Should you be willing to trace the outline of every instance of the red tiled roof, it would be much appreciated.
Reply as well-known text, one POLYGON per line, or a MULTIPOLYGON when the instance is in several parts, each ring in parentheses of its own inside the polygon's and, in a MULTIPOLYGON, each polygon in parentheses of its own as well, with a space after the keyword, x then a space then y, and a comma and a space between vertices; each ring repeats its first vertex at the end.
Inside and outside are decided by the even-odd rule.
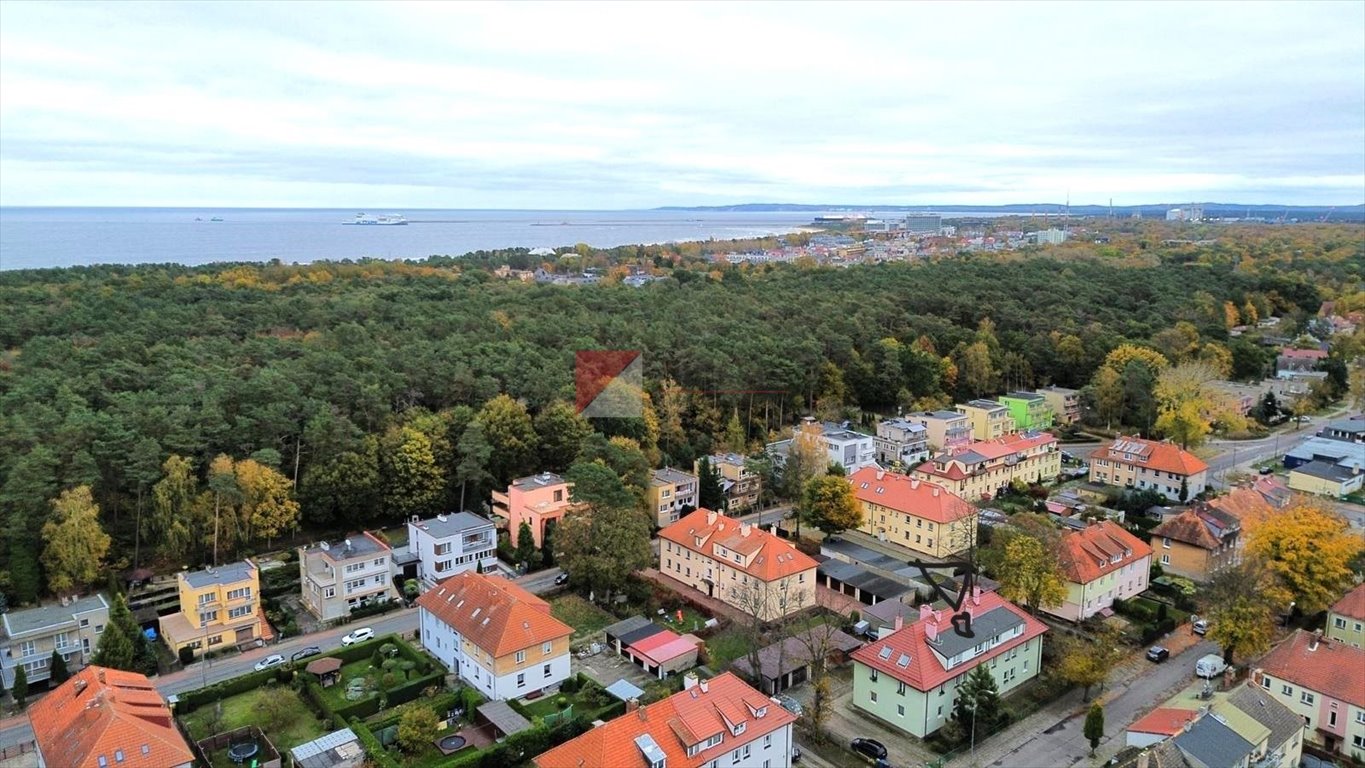
POLYGON ((1105 520, 1062 536, 1059 563, 1068 580, 1076 583, 1087 584, 1106 574, 1153 555, 1151 547, 1112 521, 1105 520), (1117 557, 1117 562, 1110 562, 1117 557))
POLYGON ((1173 736, 1181 732, 1185 724, 1197 718, 1197 712, 1188 710, 1164 707, 1159 707, 1131 724, 1127 730, 1131 732, 1157 734, 1168 736, 1173 736))
POLYGON ((419 597, 417 604, 454 629, 476 646, 498 657, 548 641, 571 635, 572 628, 550 615, 549 604, 507 579, 466 571, 443 581, 419 597))
POLYGON ((973 442, 959 447, 948 453, 939 455, 915 468, 916 472, 952 480, 966 479, 972 474, 963 467, 995 462, 1010 456, 1042 446, 1056 443, 1056 437, 1047 433, 1029 434, 1018 433, 991 440, 973 442), (936 462, 945 463, 945 469, 940 471, 936 467, 936 462), (981 460, 971 460, 976 458, 973 453, 981 460))
POLYGON ((699 508, 659 531, 659 537, 709 558, 722 559, 715 552, 716 544, 746 557, 747 565, 727 560, 726 565, 766 582, 775 580, 816 568, 816 561, 798 550, 789 542, 766 531, 704 508, 699 508))
POLYGON ((970 598, 963 606, 963 610, 970 610, 974 617, 980 617, 997 608, 1009 611, 1024 622, 1024 630, 1022 634, 950 670, 946 669, 939 660, 927 635, 927 626, 933 625, 938 635, 947 635, 954 632, 951 622, 953 612, 949 610, 940 611, 937 619, 931 614, 877 641, 864 646, 850 654, 853 659, 907 684, 919 691, 927 691, 968 672, 975 667, 1045 633, 1047 627, 1022 609, 993 592, 980 593, 979 604, 973 604, 970 598), (906 667, 899 667, 897 663, 902 653, 910 657, 906 667), (884 646, 892 652, 885 658, 881 658, 884 646))
POLYGON ((1195 509, 1189 508, 1176 515, 1165 520, 1150 531, 1153 542, 1158 537, 1163 537, 1209 550, 1215 550, 1221 542, 1208 527, 1195 509))
POLYGON ((1365 583, 1357 586, 1330 607, 1330 612, 1344 616, 1359 619, 1365 619, 1365 583))
POLYGON ((170 710, 147 678, 140 674, 88 665, 38 701, 29 709, 29 718, 35 739, 47 765, 65 768, 98 768, 101 757, 110 767, 118 765, 170 767, 190 764, 195 758, 188 745, 173 724, 170 710))
POLYGON ((737 746, 761 740, 762 736, 789 726, 797 718, 731 673, 727 672, 662 700, 616 718, 534 758, 536 768, 650 768, 635 739, 639 736, 648 734, 662 751, 669 768, 696 768, 733 751, 737 746), (719 744, 688 757, 687 748, 716 735, 722 736, 719 744), (744 723, 746 729, 735 737, 729 726, 744 723))
POLYGON ((859 501, 880 505, 901 513, 941 523, 950 523, 976 514, 977 509, 949 491, 933 483, 912 478, 907 475, 884 471, 874 467, 866 467, 854 473, 850 479, 855 495, 859 501))
POLYGON ((1259 520, 1273 513, 1274 509, 1258 491, 1248 488, 1235 488, 1225 495, 1207 502, 1209 506, 1222 511, 1237 519, 1244 527, 1249 523, 1259 520))
POLYGON ((1283 348, 1280 354, 1285 357, 1293 359, 1302 359, 1309 360, 1326 359, 1328 355, 1327 351, 1319 349, 1303 349, 1283 348))
POLYGON ((1315 649, 1314 634, 1298 629, 1292 636, 1281 643, 1261 660, 1259 667, 1264 674, 1292 683, 1316 693, 1365 708, 1365 651, 1327 638, 1317 640, 1315 649))
POLYGON ((1208 465, 1197 457, 1172 443, 1119 435, 1112 443, 1102 447, 1092 455, 1092 458, 1101 458, 1127 465, 1139 465, 1150 469, 1168 472, 1178 475, 1189 476, 1208 470, 1208 465), (1124 457, 1129 454, 1133 455, 1132 460, 1124 457))

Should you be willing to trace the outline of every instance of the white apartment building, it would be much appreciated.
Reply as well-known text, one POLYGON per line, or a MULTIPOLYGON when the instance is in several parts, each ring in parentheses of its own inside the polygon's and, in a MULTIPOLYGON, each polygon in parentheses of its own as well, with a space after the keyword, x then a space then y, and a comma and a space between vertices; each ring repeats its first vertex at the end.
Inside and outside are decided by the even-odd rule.
POLYGON ((492 521, 467 511, 454 514, 440 514, 433 518, 422 520, 415 516, 408 522, 408 552, 417 558, 417 576, 425 590, 441 580, 465 571, 476 570, 481 563, 485 571, 493 570, 497 563, 495 526, 492 521))
POLYGON ((391 565, 391 547, 367 531, 336 543, 322 542, 314 547, 302 547, 299 553, 302 603, 309 612, 325 622, 347 617, 352 609, 375 602, 385 602, 398 596, 392 582, 391 565))

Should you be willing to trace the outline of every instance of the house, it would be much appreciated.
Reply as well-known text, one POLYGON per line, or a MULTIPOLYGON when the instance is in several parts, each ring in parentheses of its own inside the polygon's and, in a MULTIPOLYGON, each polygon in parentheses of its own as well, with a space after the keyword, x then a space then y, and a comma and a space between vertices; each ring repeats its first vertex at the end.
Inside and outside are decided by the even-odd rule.
POLYGON ((810 679, 814 652, 828 654, 823 663, 831 667, 845 663, 850 653, 863 645, 861 641, 828 624, 822 624, 809 628, 797 636, 787 637, 758 651, 759 670, 754 671, 747 653, 732 662, 732 667, 747 678, 758 682, 761 690, 766 694, 775 695, 810 679))
POLYGON ((1174 516, 1169 517, 1150 531, 1150 545, 1164 571, 1200 582, 1208 582, 1220 570, 1240 563, 1243 545, 1240 522, 1235 518, 1219 510, 1207 507, 1191 507, 1174 516))
POLYGON ((653 470, 647 491, 649 508, 653 513, 657 527, 664 527, 676 521, 684 511, 690 511, 698 506, 699 488, 699 480, 698 476, 667 467, 653 470))
POLYGON ((1092 482, 1156 491, 1174 501, 1187 501, 1203 492, 1206 487, 1208 465, 1192 454, 1171 443, 1121 436, 1091 455, 1090 478, 1092 482))
POLYGON ((948 452, 967 445, 972 441, 972 427, 970 417, 956 411, 939 410, 939 411, 912 413, 906 419, 912 422, 920 424, 925 427, 929 450, 935 452, 948 452))
POLYGON ((497 564, 495 523, 481 516, 464 511, 453 514, 441 514, 425 520, 413 516, 407 524, 408 540, 407 553, 417 561, 417 576, 425 590, 443 579, 468 570, 492 571, 497 564))
POLYGON ((874 440, 876 451, 876 461, 884 466, 891 466, 896 463, 906 467, 913 467, 927 459, 929 454, 928 430, 924 425, 904 418, 880 420, 877 425, 877 434, 874 440))
POLYGON ((109 619, 109 603, 101 593, 24 609, 12 610, 0 616, 0 681, 6 691, 12 689, 16 669, 22 665, 29 685, 49 679, 51 671, 49 665, 54 649, 65 660, 68 671, 75 671, 87 664, 109 619))
POLYGON ((1126 734, 1126 745, 1132 747, 1145 747, 1162 742, 1182 732, 1186 726, 1192 723, 1197 718, 1197 711, 1160 706, 1136 720, 1128 726, 1126 734))
MULTIPOLYGON (((723 492, 725 496, 727 512, 738 513, 757 507, 760 501, 762 480, 760 476, 748 468, 746 458, 741 455, 733 453, 721 453, 708 456, 710 467, 719 474, 723 492)), ((694 475, 700 475, 700 459, 694 465, 694 475)))
POLYGON ((540 548, 543 544, 545 526, 557 524, 573 505, 571 499, 572 485, 556 474, 545 472, 540 474, 513 480, 505 493, 494 491, 492 495, 493 516, 505 519, 513 547, 519 545, 521 523, 529 524, 535 547, 540 548))
POLYGON ((920 739, 940 728, 951 718, 957 691, 970 672, 981 665, 990 670, 1003 696, 1039 674, 1043 634, 1047 631, 1046 626, 994 592, 981 593, 978 589, 963 605, 963 611, 970 614, 973 637, 965 637, 955 631, 951 611, 933 611, 925 604, 917 621, 853 652, 853 706, 920 739))
POLYGON ((1352 590, 1331 606, 1328 612, 1326 627, 1326 637, 1357 648, 1365 648, 1365 584, 1355 586, 1352 590))
POLYGON ((975 542, 978 513, 976 508, 937 484, 901 474, 874 468, 865 468, 853 474, 850 481, 862 512, 863 524, 860 529, 882 541, 904 547, 918 554, 936 558, 945 558, 970 547, 975 542))
POLYGON ((1276 507, 1272 506, 1261 493, 1249 487, 1232 488, 1227 494, 1207 501, 1207 506, 1220 511, 1236 519, 1245 530, 1249 525, 1267 518, 1274 514, 1276 507))
POLYGON ((40 757, 39 764, 55 768, 116 768, 120 766, 155 766, 159 768, 190 768, 195 760, 194 754, 174 724, 170 709, 147 677, 138 673, 88 666, 31 705, 28 716, 40 757))
POLYGON ((343 728, 316 739, 294 747, 289 750, 295 768, 362 768, 367 762, 367 756, 357 735, 349 728, 343 728))
POLYGON ((1013 391, 998 397, 998 402, 1006 407, 1018 430, 1023 431, 1044 430, 1052 427, 1056 417, 1054 410, 1042 394, 1034 392, 1013 391))
MULTIPOLYGON (((849 422, 838 423, 826 422, 821 424, 821 430, 818 435, 826 450, 828 463, 839 465, 848 475, 866 466, 873 466, 876 461, 877 450, 875 438, 871 435, 855 431, 849 428, 849 422)), ((791 445, 789 440, 774 444, 774 446, 791 445)), ((778 454, 785 459, 785 450, 778 449, 778 454)), ((808 425, 802 425, 796 429, 806 429, 808 425)))
POLYGON ((1327 350, 1320 349, 1301 349, 1285 348, 1280 351, 1277 361, 1277 378, 1292 378, 1297 374, 1316 372, 1319 365, 1328 358, 1327 350))
POLYGON ((793 725, 796 717, 729 671, 707 681, 686 675, 682 691, 643 707, 634 701, 628 702, 626 713, 532 759, 536 768, 713 768, 717 766, 791 768, 794 743, 793 725))
POLYGON ((1302 753, 1304 724, 1301 718, 1259 686, 1245 682, 1230 690, 1214 690, 1210 683, 1199 681, 1188 686, 1130 725, 1127 730, 1127 746, 1145 748, 1164 743, 1174 759, 1156 765, 1187 765, 1193 768, 1214 765, 1234 765, 1261 768, 1293 768, 1299 765, 1302 753))
POLYGON ((399 597, 391 576, 391 547, 367 531, 333 543, 324 541, 313 547, 300 547, 299 553, 302 605, 313 615, 324 622, 349 617, 351 610, 374 603, 382 603, 399 597))
POLYGON ((815 606, 816 561, 795 548, 791 543, 768 532, 713 511, 702 508, 692 512, 660 531, 660 572, 763 621, 772 620, 815 606))
POLYGON ((1289 505, 1294 495, 1281 480, 1273 475, 1257 475, 1250 480, 1249 487, 1257 493, 1274 509, 1283 509, 1289 505))
POLYGON ((199 653, 225 643, 233 647, 262 640, 270 631, 257 602, 259 591, 259 573, 254 561, 247 560, 192 572, 177 573, 179 612, 160 617, 160 632, 170 648, 178 653, 182 647, 188 647, 199 653))
POLYGON ((1152 556, 1151 547, 1112 521, 1105 520, 1088 525, 1085 529, 1068 532, 1062 536, 1059 561, 1067 586, 1067 597, 1060 605, 1042 606, 1044 612, 1072 621, 1081 621, 1094 615, 1110 611, 1114 601, 1130 599, 1147 590, 1152 556))
POLYGON ((862 619, 868 623, 867 636, 871 637, 882 638, 901 628, 906 624, 917 619, 919 615, 918 607, 898 599, 891 599, 878 602, 861 610, 862 619))
POLYGON ((1327 751, 1353 757, 1357 760, 1365 759, 1365 651, 1313 633, 1298 630, 1261 659, 1253 677, 1257 684, 1279 702, 1303 718, 1307 729, 1306 739, 1327 751))
POLYGON ((551 615, 549 604, 507 579, 466 570, 441 582, 417 598, 422 647, 443 663, 452 674, 472 685, 490 699, 516 699, 557 685, 570 675, 569 640, 573 629, 551 615))
POLYGON ((1289 472, 1288 485, 1291 489, 1316 495, 1336 497, 1340 498, 1361 491, 1365 476, 1360 469, 1322 460, 1315 460, 1296 467, 1289 472))
POLYGON ((910 474, 914 477, 935 483, 969 501, 993 498, 1017 480, 1026 483, 1035 483, 1053 480, 1061 472, 1061 461, 1056 438, 1048 433, 1017 433, 993 440, 974 442, 967 447, 936 455, 930 461, 920 465, 910 474))
POLYGON ((982 441, 998 439, 1017 431, 1017 426, 1007 407, 997 402, 983 399, 977 399, 955 406, 956 410, 967 417, 971 425, 972 435, 975 440, 982 441))
POLYGON ((1055 415, 1056 422, 1061 425, 1066 425, 1078 422, 1081 416, 1080 393, 1078 390, 1053 386, 1038 389, 1037 393, 1042 396, 1055 415))
POLYGON ((697 666, 702 640, 691 634, 679 635, 661 624, 648 620, 641 615, 637 615, 609 626, 604 630, 607 644, 615 653, 627 659, 661 680, 672 674, 697 666))

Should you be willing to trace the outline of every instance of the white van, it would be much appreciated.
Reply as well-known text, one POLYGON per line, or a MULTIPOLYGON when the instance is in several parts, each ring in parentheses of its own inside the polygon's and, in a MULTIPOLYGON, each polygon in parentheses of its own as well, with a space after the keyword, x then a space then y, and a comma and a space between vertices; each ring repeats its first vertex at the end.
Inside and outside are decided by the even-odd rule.
POLYGON ((1224 662, 1222 656, 1218 654, 1208 654, 1201 658, 1196 662, 1195 669, 1196 675, 1202 678, 1212 678, 1222 674, 1226 670, 1228 665, 1224 662))

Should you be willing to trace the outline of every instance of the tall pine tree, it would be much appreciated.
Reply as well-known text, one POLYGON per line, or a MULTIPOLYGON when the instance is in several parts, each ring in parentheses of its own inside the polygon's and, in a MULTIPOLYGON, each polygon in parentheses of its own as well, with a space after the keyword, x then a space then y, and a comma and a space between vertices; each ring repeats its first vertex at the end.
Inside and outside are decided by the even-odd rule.
POLYGON ((703 457, 698 463, 699 495, 699 507, 719 511, 725 509, 725 498, 718 471, 712 467, 709 457, 703 457))

